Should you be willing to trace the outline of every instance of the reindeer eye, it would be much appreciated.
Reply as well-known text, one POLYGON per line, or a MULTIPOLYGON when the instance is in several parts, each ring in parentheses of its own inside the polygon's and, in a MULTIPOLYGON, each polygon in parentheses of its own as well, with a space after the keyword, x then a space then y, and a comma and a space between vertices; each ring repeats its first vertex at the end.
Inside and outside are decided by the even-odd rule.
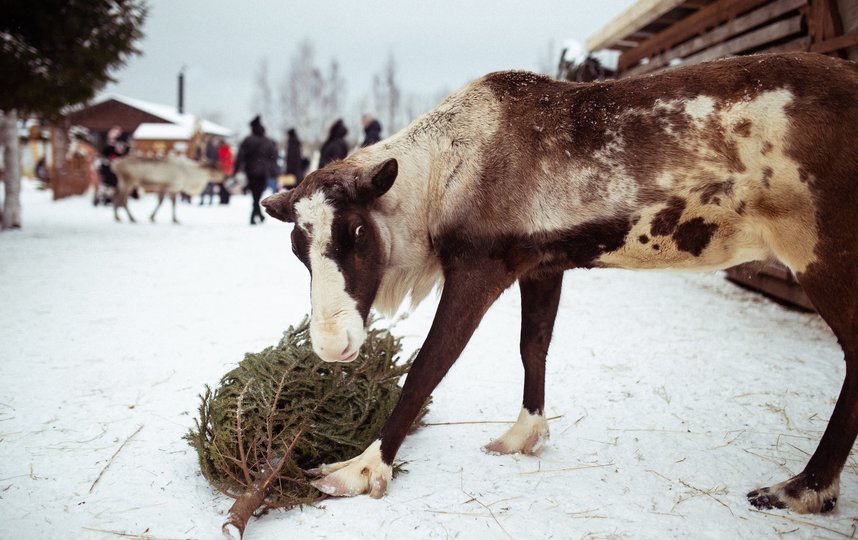
POLYGON ((360 239, 363 234, 363 227, 362 225, 358 225, 355 229, 354 231, 354 235, 355 239, 360 239))

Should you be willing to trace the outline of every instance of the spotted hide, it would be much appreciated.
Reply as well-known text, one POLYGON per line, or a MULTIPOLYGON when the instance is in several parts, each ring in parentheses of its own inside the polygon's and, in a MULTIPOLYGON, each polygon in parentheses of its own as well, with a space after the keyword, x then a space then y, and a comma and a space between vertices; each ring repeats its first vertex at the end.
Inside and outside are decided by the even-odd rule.
POLYGON ((396 135, 315 172, 296 189, 264 201, 269 214, 292 223, 292 249, 312 273, 312 337, 316 352, 328 361, 353 361, 363 340, 370 308, 392 312, 408 297, 415 304, 437 285, 443 287, 435 320, 406 381, 400 400, 377 441, 355 460, 321 467, 317 487, 333 495, 383 494, 388 486, 393 460, 421 405, 458 357, 487 310, 504 289, 518 281, 522 298, 521 354, 525 373, 523 406, 517 422, 485 449, 493 453, 534 453, 547 442, 548 430, 543 413, 544 364, 559 302, 562 272, 570 268, 616 267, 646 269, 713 270, 752 260, 777 258, 790 267, 843 346, 847 366, 845 384, 818 448, 802 472, 783 483, 749 493, 750 503, 761 508, 789 508, 798 512, 826 512, 836 506, 840 473, 858 430, 858 65, 809 53, 743 57, 675 69, 649 76, 583 84, 564 83, 526 72, 498 72, 472 82, 396 135))

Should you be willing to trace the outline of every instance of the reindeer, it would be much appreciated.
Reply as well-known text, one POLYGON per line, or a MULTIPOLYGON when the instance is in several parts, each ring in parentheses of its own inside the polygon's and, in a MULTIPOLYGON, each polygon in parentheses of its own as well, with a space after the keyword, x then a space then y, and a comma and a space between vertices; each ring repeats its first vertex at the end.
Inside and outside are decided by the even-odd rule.
POLYGON ((491 453, 537 453, 549 436, 544 410, 545 360, 560 299, 562 273, 569 268, 627 268, 713 271, 747 261, 777 258, 790 267, 844 349, 846 381, 818 448, 801 473, 779 484, 749 492, 749 503, 759 508, 788 508, 799 513, 831 511, 839 493, 839 476, 858 432, 858 64, 801 53, 740 57, 616 81, 565 83, 527 72, 495 72, 471 83, 392 137, 313 173, 296 189, 267 198, 263 203, 270 215, 292 224, 292 251, 311 272, 312 340, 317 355, 330 362, 350 362, 358 356, 371 306, 390 313, 408 296, 418 304, 435 286, 443 286, 434 322, 406 380, 398 403, 376 441, 353 460, 319 467, 315 486, 330 495, 384 495, 391 478, 393 460, 420 407, 459 356, 486 311, 504 290, 518 281, 522 306, 520 350, 524 368, 523 406, 514 426, 484 448, 491 453))
POLYGON ((172 203, 172 223, 179 224, 176 214, 176 195, 183 192, 192 195, 199 195, 212 178, 222 176, 222 172, 207 163, 197 162, 189 158, 170 154, 162 158, 153 158, 131 155, 116 159, 110 165, 118 180, 118 189, 114 199, 114 216, 116 221, 120 222, 119 207, 124 208, 131 222, 136 222, 127 205, 129 195, 135 187, 155 187, 158 191, 158 202, 150 217, 150 221, 154 223, 156 214, 168 193, 172 203))

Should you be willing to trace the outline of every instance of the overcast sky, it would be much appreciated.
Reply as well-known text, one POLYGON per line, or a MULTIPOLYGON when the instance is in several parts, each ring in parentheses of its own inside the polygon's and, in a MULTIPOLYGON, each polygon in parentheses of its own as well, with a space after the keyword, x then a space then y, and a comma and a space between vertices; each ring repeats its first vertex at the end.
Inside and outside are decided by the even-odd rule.
POLYGON ((248 131, 247 123, 258 110, 253 104, 255 75, 263 59, 267 59, 271 85, 275 93, 298 43, 307 38, 315 45, 317 65, 326 68, 333 56, 339 61, 347 86, 347 100, 354 103, 370 92, 372 75, 381 71, 391 52, 397 64, 398 81, 404 93, 435 97, 442 91, 451 91, 483 73, 503 69, 538 69, 553 42, 556 57, 565 41, 573 39, 581 43, 629 6, 635 0, 434 0, 430 1, 384 0, 334 1, 216 0, 149 0, 150 12, 143 29, 146 36, 138 45, 143 52, 114 74, 117 83, 108 85, 104 91, 175 106, 177 102, 177 75, 185 65, 185 111, 196 114, 217 112, 218 120, 242 134, 248 131))

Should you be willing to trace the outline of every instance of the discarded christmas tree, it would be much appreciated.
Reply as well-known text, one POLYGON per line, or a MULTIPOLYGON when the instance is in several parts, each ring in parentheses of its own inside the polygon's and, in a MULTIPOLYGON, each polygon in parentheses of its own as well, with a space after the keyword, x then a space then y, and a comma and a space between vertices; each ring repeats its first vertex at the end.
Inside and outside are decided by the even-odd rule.
POLYGON ((348 364, 326 364, 313 352, 309 337, 309 322, 307 318, 299 325, 288 329, 278 345, 256 353, 248 353, 235 369, 224 376, 215 390, 206 387, 194 428, 185 437, 198 453, 202 473, 217 490, 236 499, 224 528, 234 527, 242 535, 248 520, 256 512, 317 502, 326 496, 309 484, 312 478, 304 471, 321 464, 342 461, 358 454, 377 437, 399 396, 399 378, 408 371, 416 353, 403 363, 398 360, 402 344, 386 330, 370 329, 357 360, 348 364))

